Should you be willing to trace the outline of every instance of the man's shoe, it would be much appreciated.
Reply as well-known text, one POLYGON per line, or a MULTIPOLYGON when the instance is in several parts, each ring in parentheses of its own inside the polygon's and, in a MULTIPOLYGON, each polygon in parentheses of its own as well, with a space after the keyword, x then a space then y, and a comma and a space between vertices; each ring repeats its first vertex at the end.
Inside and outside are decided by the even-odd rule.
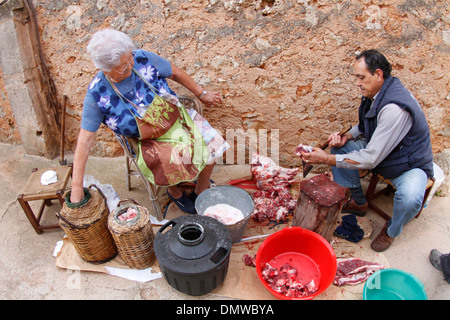
POLYGON ((178 208, 184 212, 191 214, 195 214, 196 212, 195 205, 193 201, 187 196, 183 194, 180 198, 174 198, 167 190, 167 194, 172 201, 176 204, 178 208))
POLYGON ((387 233, 387 231, 388 227, 387 222, 380 233, 371 244, 371 248, 375 251, 377 252, 381 252, 387 250, 393 242, 394 238, 390 237, 387 233))
POLYGON ((441 260, 441 258, 440 260, 442 254, 436 249, 432 249, 429 256, 429 259, 432 265, 437 269, 441 271, 442 271, 441 260))
POLYGON ((341 213, 349 213, 362 217, 366 215, 368 208, 368 203, 366 202, 365 204, 361 205, 356 204, 356 203, 352 198, 351 200, 346 202, 343 207, 341 213))

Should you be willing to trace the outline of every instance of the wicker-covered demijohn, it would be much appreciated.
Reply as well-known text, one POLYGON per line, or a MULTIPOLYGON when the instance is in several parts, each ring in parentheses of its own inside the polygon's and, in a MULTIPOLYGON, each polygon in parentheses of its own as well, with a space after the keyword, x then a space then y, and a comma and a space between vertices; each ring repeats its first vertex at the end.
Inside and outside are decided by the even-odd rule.
POLYGON ((84 188, 85 198, 78 203, 70 203, 70 190, 65 193, 65 202, 58 217, 60 225, 82 259, 88 262, 95 263, 102 263, 113 259, 117 254, 117 248, 107 225, 109 212, 105 196, 94 184, 88 188, 84 188))
POLYGON ((150 267, 156 259, 153 247, 154 236, 152 226, 150 219, 150 215, 147 209, 131 199, 127 199, 120 202, 117 209, 109 214, 108 225, 116 244, 121 258, 129 267, 136 269, 144 269, 150 267), (132 218, 128 217, 124 218, 125 215, 129 216, 132 211, 132 218))

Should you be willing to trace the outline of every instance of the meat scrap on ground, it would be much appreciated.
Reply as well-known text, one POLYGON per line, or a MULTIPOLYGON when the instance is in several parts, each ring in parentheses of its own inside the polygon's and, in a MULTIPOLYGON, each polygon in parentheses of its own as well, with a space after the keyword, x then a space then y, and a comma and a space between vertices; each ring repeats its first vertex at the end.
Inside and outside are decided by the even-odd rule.
POLYGON ((300 168, 291 169, 278 166, 269 158, 255 153, 252 157, 251 166, 252 175, 256 179, 259 190, 253 194, 255 209, 252 217, 259 221, 264 221, 267 219, 280 221, 285 220, 290 210, 294 210, 296 205, 296 201, 292 196, 289 187, 295 180, 300 168))
POLYGON ((262 271, 262 276, 266 283, 276 292, 287 296, 288 297, 304 297, 312 294, 318 290, 318 286, 313 279, 305 285, 297 280, 298 269, 294 267, 287 263, 283 265, 278 269, 272 266, 267 262, 262 271))
POLYGON ((244 254, 242 258, 244 265, 248 266, 255 267, 256 256, 252 257, 250 255, 246 254, 244 254))
POLYGON ((333 283, 338 286, 347 285, 356 285, 361 283, 367 280, 371 274, 378 270, 384 269, 385 267, 383 264, 367 261, 357 258, 337 258, 337 271, 333 283))

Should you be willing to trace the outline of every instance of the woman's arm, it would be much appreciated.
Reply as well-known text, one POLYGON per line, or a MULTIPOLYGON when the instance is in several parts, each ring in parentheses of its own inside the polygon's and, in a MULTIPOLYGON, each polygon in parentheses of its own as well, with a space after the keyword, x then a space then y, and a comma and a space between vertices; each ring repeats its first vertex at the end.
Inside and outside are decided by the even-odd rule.
POLYGON ((179 68, 172 64, 172 75, 168 78, 182 85, 190 91, 203 102, 208 106, 212 106, 222 103, 222 99, 219 93, 210 91, 205 91, 207 92, 203 96, 204 88, 196 83, 185 71, 179 68))
POLYGON ((70 200, 72 203, 76 203, 84 199, 83 182, 86 164, 89 156, 89 154, 95 139, 95 132, 91 132, 83 129, 81 129, 78 138, 77 145, 74 156, 71 189, 71 195, 70 200))

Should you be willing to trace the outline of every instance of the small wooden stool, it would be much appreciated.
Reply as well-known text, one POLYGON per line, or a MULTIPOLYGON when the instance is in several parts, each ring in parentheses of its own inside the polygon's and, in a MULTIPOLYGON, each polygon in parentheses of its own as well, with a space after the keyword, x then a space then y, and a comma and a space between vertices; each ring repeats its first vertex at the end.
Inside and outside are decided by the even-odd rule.
MULTIPOLYGON (((368 202, 369 207, 386 220, 390 220, 391 216, 388 215, 382 210, 377 206, 375 204, 373 200, 383 194, 389 196, 395 189, 390 180, 385 178, 381 175, 372 173, 371 179, 367 190, 365 195, 368 202), (381 190, 375 193, 376 186, 380 180, 386 182, 387 186, 381 190)), ((427 183, 423 201, 422 206, 415 218, 418 218, 421 213, 425 203, 427 199, 434 184, 435 178, 430 178, 427 183)))
POLYGON ((49 225, 41 225, 40 222, 45 206, 49 206, 52 204, 52 200, 59 200, 61 204, 65 203, 63 197, 67 184, 72 173, 72 166, 63 166, 59 167, 42 169, 33 169, 30 178, 22 191, 17 198, 22 208, 37 234, 42 234, 43 230, 59 228, 59 224, 49 225), (41 185, 41 175, 48 170, 52 170, 56 172, 58 181, 48 185, 41 185), (29 202, 43 199, 39 212, 37 216, 32 212, 29 202))

